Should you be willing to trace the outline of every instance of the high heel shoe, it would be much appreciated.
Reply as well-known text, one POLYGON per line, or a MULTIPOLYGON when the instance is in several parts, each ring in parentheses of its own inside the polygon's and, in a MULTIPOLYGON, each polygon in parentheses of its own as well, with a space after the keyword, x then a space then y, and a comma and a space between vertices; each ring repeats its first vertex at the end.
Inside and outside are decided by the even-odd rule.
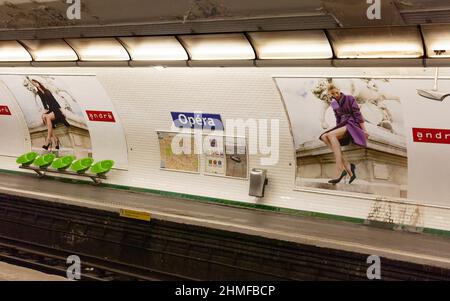
POLYGON ((42 148, 46 150, 48 150, 50 147, 51 149, 52 143, 53 142, 49 142, 47 145, 43 145, 42 148))
POLYGON ((55 149, 59 150, 60 148, 60 142, 58 138, 56 141, 56 144, 55 149))
POLYGON ((349 185, 350 184, 356 179, 356 175, 355 171, 356 167, 353 163, 351 165, 350 163, 351 169, 351 171, 353 175, 351 177, 349 181, 349 185))
POLYGON ((345 170, 343 170, 339 178, 330 180, 327 182, 331 184, 336 184, 340 182, 342 179, 343 178, 347 175, 347 171, 345 170))

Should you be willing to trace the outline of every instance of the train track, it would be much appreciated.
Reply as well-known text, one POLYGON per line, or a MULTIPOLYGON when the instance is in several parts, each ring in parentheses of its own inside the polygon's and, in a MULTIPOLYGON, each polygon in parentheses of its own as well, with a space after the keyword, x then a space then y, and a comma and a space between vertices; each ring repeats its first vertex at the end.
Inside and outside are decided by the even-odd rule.
POLYGON ((81 260, 81 281, 163 281, 190 280, 183 277, 136 266, 115 262, 105 259, 84 255, 74 254, 67 251, 54 249, 22 241, 12 239, 0 236, 0 261, 58 276, 66 277, 68 265, 66 261, 69 255, 78 255, 81 260))
MULTIPOLYGON (((106 281, 111 280, 236 280, 270 281, 291 280, 367 280, 366 265, 367 254, 314 246, 198 226, 154 219, 149 222, 123 218, 115 212, 7 195, 0 194, 0 260, 66 277, 67 257, 71 255, 78 255, 81 260, 82 280, 106 281)), ((383 258, 383 280, 450 280, 450 269, 383 258)))

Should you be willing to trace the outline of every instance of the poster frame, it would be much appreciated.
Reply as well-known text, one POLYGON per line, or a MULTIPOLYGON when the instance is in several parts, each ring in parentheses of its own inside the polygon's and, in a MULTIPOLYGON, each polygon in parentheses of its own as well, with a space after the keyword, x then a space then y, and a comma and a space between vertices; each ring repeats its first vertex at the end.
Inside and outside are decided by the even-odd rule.
MULTIPOLYGON (((96 73, 80 72, 42 72, 30 72, 8 71, 6 72, 0 72, 0 76, 44 76, 67 77, 91 77, 97 79, 98 84, 101 86, 110 101, 115 113, 114 118, 119 121, 123 132, 125 144, 126 164, 122 166, 115 166, 111 169, 121 171, 129 171, 129 161, 130 151, 128 139, 124 126, 122 119, 119 113, 116 109, 115 105, 107 90, 101 81, 96 73)), ((18 109, 21 114, 17 114, 22 120, 26 124, 23 110, 17 102, 14 109, 18 109)), ((29 145, 27 147, 31 148, 31 135, 27 129, 25 139, 29 145)), ((0 154, 0 157, 9 157, 14 158, 15 156, 0 154)))
MULTIPOLYGON (((325 78, 348 79, 365 79, 369 78, 374 79, 411 79, 434 80, 435 76, 412 76, 392 75, 388 76, 372 75, 368 74, 364 75, 337 75, 330 76, 330 74, 319 74, 315 75, 271 75, 272 81, 275 86, 280 98, 286 118, 288 122, 292 145, 294 164, 293 175, 291 184, 293 191, 312 193, 321 195, 325 195, 343 197, 349 197, 371 201, 387 201, 400 204, 415 205, 431 207, 450 209, 450 207, 440 206, 431 204, 427 205, 422 204, 422 202, 406 197, 407 198, 380 195, 374 194, 368 194, 356 192, 340 191, 321 188, 305 187, 296 184, 297 172, 297 155, 291 120, 289 114, 284 97, 277 83, 277 79, 285 78, 286 79, 312 79, 325 78)), ((437 80, 450 80, 450 76, 439 76, 437 80)))

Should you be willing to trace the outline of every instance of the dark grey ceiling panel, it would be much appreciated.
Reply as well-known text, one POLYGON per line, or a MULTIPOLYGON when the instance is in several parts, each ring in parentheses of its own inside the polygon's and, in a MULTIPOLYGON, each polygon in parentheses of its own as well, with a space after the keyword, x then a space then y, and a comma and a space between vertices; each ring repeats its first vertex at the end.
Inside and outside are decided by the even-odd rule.
POLYGON ((222 20, 303 15, 315 15, 321 12, 322 4, 320 0, 244 0, 173 0, 169 1, 153 0, 82 0, 80 20, 69 20, 66 13, 70 5, 64 0, 0 0, 0 28, 9 29, 42 28, 69 26, 92 26, 130 24, 139 24, 163 22, 172 23, 176 22, 222 20))
POLYGON ((383 26, 404 25, 404 22, 399 12, 395 1, 380 0, 379 11, 379 18, 377 17, 369 18, 367 11, 372 12, 371 5, 364 0, 346 0, 342 1, 330 0, 322 0, 324 7, 329 14, 333 15, 338 22, 343 27, 351 27, 374 26, 383 26))
POLYGON ((25 39, 46 39, 65 38, 88 37, 103 37, 145 35, 169 35, 199 33, 217 33, 259 31, 288 30, 294 30, 323 28, 327 29, 336 28, 337 24, 331 16, 325 15, 316 15, 314 16, 303 16, 271 18, 266 18, 207 21, 164 23, 143 24, 135 25, 120 25, 72 27, 47 28, 43 29, 1 30, 0 31, 0 40, 25 39))
POLYGON ((450 23, 450 9, 445 10, 427 11, 404 12, 401 14, 406 24, 415 25, 433 23, 450 23))

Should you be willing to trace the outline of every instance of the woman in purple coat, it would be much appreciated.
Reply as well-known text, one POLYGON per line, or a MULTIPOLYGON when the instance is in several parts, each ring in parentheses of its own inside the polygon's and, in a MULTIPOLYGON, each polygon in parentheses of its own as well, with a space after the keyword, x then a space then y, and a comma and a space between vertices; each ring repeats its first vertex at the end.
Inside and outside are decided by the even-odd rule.
POLYGON ((323 141, 334 153, 337 171, 337 178, 329 181, 332 184, 337 184, 348 174, 350 177, 349 184, 353 182, 356 178, 355 171, 356 167, 353 163, 349 164, 342 153, 341 146, 347 145, 351 142, 362 147, 367 147, 367 142, 368 134, 365 127, 364 119, 360 111, 358 104, 353 96, 343 94, 335 85, 328 85, 328 92, 332 99, 331 104, 335 114, 336 120, 336 126, 322 134, 319 139, 323 141))

